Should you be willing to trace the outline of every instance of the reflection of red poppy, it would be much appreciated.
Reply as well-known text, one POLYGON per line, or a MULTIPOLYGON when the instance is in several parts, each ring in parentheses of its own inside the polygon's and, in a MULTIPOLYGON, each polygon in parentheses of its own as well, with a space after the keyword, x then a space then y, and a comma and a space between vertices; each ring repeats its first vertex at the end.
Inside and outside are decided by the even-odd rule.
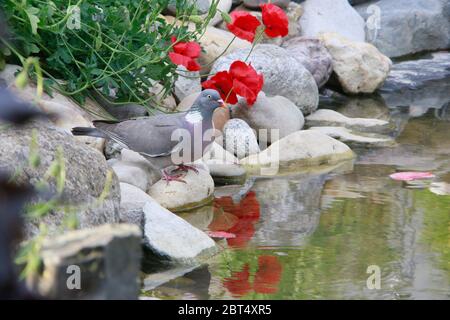
POLYGON ((254 288, 255 292, 260 293, 266 293, 264 294, 274 293, 278 291, 278 285, 281 279, 282 267, 276 256, 264 256, 258 256, 258 270, 255 275, 254 282, 254 288))
POLYGON ((267 36, 271 37, 286 36, 288 33, 288 19, 284 11, 279 7, 270 3, 265 4, 260 5, 262 12, 262 19, 265 26, 265 32, 267 36))
POLYGON ((222 71, 217 73, 212 77, 208 80, 204 81, 202 84, 203 88, 208 89, 215 89, 220 93, 221 97, 226 103, 235 104, 238 102, 236 92, 233 91, 233 80, 230 74, 226 71, 222 71))
POLYGON ((250 292, 252 288, 249 279, 250 275, 249 270, 249 265, 245 264, 241 272, 233 272, 230 278, 226 278, 222 281, 224 285, 232 295, 237 297, 241 297, 250 292))
POLYGON ((256 30, 260 25, 259 20, 248 12, 242 11, 234 11, 230 14, 232 21, 230 24, 227 24, 227 29, 239 38, 252 42, 254 41, 256 30))
POLYGON ((200 65, 199 65, 195 59, 199 57, 201 52, 201 48, 199 44, 193 41, 189 42, 180 42, 176 43, 177 42, 177 38, 173 36, 171 39, 172 43, 175 43, 173 46, 173 52, 169 52, 169 57, 172 62, 177 65, 182 65, 186 67, 190 71, 197 71, 201 69, 200 65))
POLYGON ((253 284, 250 281, 249 263, 244 265, 242 271, 236 271, 232 273, 231 277, 223 279, 223 284, 233 296, 241 297, 252 291, 263 294, 272 294, 277 292, 282 273, 282 266, 277 257, 267 255, 258 257, 258 269, 255 274, 253 284))
POLYGON ((225 224, 216 220, 225 218, 218 214, 209 227, 210 230, 219 231, 226 231, 235 234, 235 238, 227 239, 228 245, 232 247, 244 247, 252 238, 255 232, 254 224, 259 220, 260 214, 260 207, 255 192, 251 191, 246 196, 239 204, 234 204, 231 197, 224 197, 215 199, 214 206, 223 210, 225 213, 230 214, 236 217, 235 221, 227 217, 228 222, 232 221, 232 224, 225 224), (223 227, 223 229, 217 229, 219 227, 223 227), (212 226, 215 229, 211 229, 212 226))

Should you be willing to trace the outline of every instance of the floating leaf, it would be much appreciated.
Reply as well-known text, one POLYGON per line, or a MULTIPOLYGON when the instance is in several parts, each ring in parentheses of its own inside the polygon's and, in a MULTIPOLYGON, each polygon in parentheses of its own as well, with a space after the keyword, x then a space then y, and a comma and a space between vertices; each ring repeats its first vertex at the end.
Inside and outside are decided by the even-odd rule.
POLYGON ((207 231, 208 236, 212 237, 213 238, 221 238, 226 239, 235 238, 236 236, 235 234, 222 231, 207 231))
POLYGON ((430 172, 396 172, 398 173, 391 174, 390 177, 391 178, 398 181, 409 181, 421 179, 430 179, 436 177, 430 172))

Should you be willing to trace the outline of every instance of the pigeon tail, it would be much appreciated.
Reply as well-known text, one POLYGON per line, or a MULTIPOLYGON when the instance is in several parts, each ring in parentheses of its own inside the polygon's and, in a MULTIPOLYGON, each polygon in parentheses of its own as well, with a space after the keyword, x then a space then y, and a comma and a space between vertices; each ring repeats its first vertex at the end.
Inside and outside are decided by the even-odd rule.
POLYGON ((103 138, 107 138, 108 136, 95 128, 89 127, 76 127, 72 128, 72 134, 75 136, 87 136, 103 138))

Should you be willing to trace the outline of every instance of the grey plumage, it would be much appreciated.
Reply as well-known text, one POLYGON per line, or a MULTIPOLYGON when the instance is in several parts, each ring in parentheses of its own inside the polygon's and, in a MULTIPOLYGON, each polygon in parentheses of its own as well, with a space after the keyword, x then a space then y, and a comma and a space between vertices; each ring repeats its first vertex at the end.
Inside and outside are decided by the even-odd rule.
POLYGON ((139 153, 146 157, 155 168, 162 169, 167 167, 173 164, 177 165, 181 163, 174 163, 172 155, 180 152, 180 140, 172 140, 172 134, 179 129, 183 129, 190 134, 190 142, 191 150, 186 151, 190 153, 190 162, 194 161, 201 157, 203 152, 212 141, 203 141, 203 134, 208 130, 213 128, 212 119, 214 110, 224 104, 217 91, 208 89, 202 92, 196 100, 190 110, 182 113, 164 114, 143 118, 133 119, 120 122, 102 121, 94 121, 95 128, 81 128, 79 127, 71 129, 74 135, 85 135, 108 138, 113 140, 120 144, 121 146, 139 153), (195 150, 194 146, 201 146, 195 150))

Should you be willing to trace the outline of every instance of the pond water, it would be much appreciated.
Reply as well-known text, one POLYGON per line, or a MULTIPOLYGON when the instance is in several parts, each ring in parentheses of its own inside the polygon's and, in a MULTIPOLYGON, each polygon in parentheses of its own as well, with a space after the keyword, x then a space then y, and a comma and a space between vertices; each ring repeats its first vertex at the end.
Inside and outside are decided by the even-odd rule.
POLYGON ((296 173, 270 178, 257 178, 248 194, 237 205, 230 199, 236 187, 218 187, 214 204, 196 211, 180 215, 202 230, 221 230, 236 234, 236 238, 218 242, 225 249, 201 266, 169 270, 143 278, 143 296, 165 299, 450 299, 450 106, 450 77, 436 82, 428 83, 417 98, 410 91, 392 98, 396 101, 403 96, 408 102, 389 105, 390 92, 377 97, 355 98, 331 102, 327 100, 321 102, 321 107, 331 107, 349 116, 362 116, 386 119, 395 124, 395 131, 391 133, 397 143, 394 147, 384 148, 353 149, 358 156, 354 161, 330 168, 318 168, 313 172, 296 173), (391 173, 406 170, 431 171, 436 177, 431 180, 407 183, 389 179, 391 173), (369 289, 367 285, 369 265, 380 270, 380 289, 369 289))

